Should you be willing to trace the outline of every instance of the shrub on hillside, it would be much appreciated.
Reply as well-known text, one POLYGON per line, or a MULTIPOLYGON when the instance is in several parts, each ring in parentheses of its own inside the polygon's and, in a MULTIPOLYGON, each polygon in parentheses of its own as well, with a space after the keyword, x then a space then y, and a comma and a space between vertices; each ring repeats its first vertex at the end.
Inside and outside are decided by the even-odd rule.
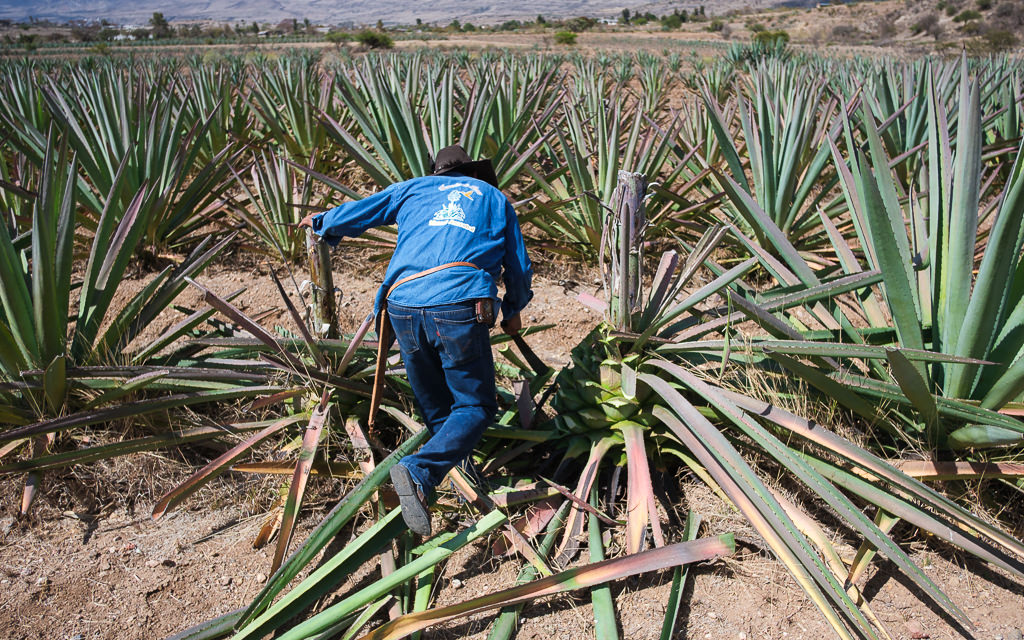
POLYGON ((1002 28, 1008 28, 1024 26, 1024 2, 1005 1, 996 6, 994 14, 1002 28))
POLYGON ((768 46, 775 46, 777 42, 786 43, 790 42, 790 35, 784 30, 780 29, 778 30, 765 30, 758 32, 754 35, 753 40, 756 43, 768 46))
POLYGON ((958 23, 967 22, 973 20, 977 20, 982 17, 979 11, 971 10, 964 10, 954 17, 953 21, 958 23))
POLYGON ((923 33, 930 35, 937 39, 942 35, 942 28, 940 24, 940 19, 937 13, 929 13, 922 17, 911 29, 912 33, 916 34, 923 33))
POLYGON ((853 25, 835 25, 831 31, 831 38, 833 41, 847 43, 862 40, 864 36, 863 32, 857 27, 853 25))
POLYGON ((1010 49, 1014 47, 1018 44, 1018 37, 1011 31, 1004 29, 990 29, 983 34, 982 38, 988 50, 993 51, 1002 51, 1010 49))

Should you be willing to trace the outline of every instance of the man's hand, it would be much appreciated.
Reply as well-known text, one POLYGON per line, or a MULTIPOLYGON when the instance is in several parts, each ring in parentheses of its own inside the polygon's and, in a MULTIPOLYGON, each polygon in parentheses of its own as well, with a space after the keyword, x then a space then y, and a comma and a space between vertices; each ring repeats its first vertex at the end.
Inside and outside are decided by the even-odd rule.
POLYGON ((306 227, 312 229, 313 227, 313 219, 316 213, 312 213, 303 218, 298 224, 298 227, 301 228, 306 227))
POLYGON ((517 313, 515 316, 505 319, 501 322, 501 327, 504 332, 511 336, 519 335, 518 334, 522 328, 522 323, 520 314, 517 313))

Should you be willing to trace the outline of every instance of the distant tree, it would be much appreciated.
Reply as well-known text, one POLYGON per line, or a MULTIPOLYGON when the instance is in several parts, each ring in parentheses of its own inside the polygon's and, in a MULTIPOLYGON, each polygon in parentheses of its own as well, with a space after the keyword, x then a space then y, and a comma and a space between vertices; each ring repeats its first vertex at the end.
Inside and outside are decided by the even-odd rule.
POLYGON ((330 31, 325 35, 325 39, 330 43, 334 45, 336 49, 340 49, 341 45, 345 42, 350 41, 352 38, 351 34, 341 31, 330 31))
POLYGON ((416 26, 420 27, 423 23, 421 18, 416 18, 416 26))
POLYGON ((474 25, 470 23, 465 23, 462 27, 462 31, 465 32, 469 32, 476 31, 477 27, 474 25))
POLYGON ((538 14, 536 18, 536 23, 540 25, 546 25, 547 23, 543 15, 539 14, 538 14))
POLYGON ((378 19, 376 23, 376 29, 379 31, 385 31, 383 23, 381 19, 378 19))
POLYGON ((591 28, 597 24, 596 19, 584 16, 578 16, 580 17, 572 18, 565 22, 565 27, 569 30, 577 33, 585 31, 591 28))
POLYGON ((682 26, 683 20, 679 14, 670 14, 659 19, 663 29, 670 30, 678 29, 682 26))
POLYGON ((461 30, 461 22, 457 19, 453 19, 449 25, 448 25, 447 29, 451 31, 457 32, 461 30))
POLYGON ((152 28, 152 34, 154 38, 166 38, 172 36, 172 31, 168 22, 165 18, 162 12, 154 12, 150 18, 149 23, 152 28))
POLYGON ((308 17, 303 20, 304 30, 307 34, 312 32, 312 26, 311 22, 308 17))
POLYGON ((578 34, 571 31, 560 31, 554 34, 555 43, 570 46, 575 44, 578 34))
POLYGON ((393 47, 393 40, 386 34, 380 31, 364 30, 355 35, 355 40, 365 47, 371 49, 389 49, 393 47))
POLYGON ((630 20, 631 14, 629 8, 624 8, 621 13, 621 16, 619 20, 620 24, 630 24, 630 20))

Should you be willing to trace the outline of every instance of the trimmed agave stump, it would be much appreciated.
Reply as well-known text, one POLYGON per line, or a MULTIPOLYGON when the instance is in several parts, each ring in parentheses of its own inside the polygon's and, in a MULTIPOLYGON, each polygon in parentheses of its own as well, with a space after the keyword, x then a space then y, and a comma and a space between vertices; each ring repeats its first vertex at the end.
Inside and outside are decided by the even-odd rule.
POLYGON ((309 259, 312 296, 312 324, 314 332, 321 338, 330 339, 337 339, 339 335, 337 304, 334 294, 333 274, 331 268, 329 249, 321 237, 307 229, 307 250, 309 259))
POLYGON ((610 294, 610 323, 621 331, 630 331, 632 327, 631 315, 636 306, 640 290, 641 254, 643 236, 647 223, 644 203, 648 182, 643 174, 619 170, 618 182, 611 198, 611 208, 603 229, 602 252, 607 251, 611 257, 609 263, 602 260, 605 285, 610 294))

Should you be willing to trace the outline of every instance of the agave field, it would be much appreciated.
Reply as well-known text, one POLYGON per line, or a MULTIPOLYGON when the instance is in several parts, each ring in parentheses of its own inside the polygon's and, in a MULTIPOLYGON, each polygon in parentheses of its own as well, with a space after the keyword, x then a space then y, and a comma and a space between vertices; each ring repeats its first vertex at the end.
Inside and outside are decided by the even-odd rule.
MULTIPOLYGON (((454 51, 322 57, 317 53, 148 59, 0 60, 0 474, 23 478, 20 512, 28 512, 47 475, 118 456, 220 441, 224 452, 155 502, 157 520, 231 468, 289 470, 290 488, 262 537, 276 537, 270 578, 247 606, 182 632, 178 638, 402 638, 449 620, 491 610, 488 639, 511 639, 529 601, 568 589, 589 594, 598 638, 623 638, 608 583, 643 572, 673 571, 660 637, 677 637, 688 564, 732 554, 738 542, 729 534, 708 535, 698 512, 673 525, 665 482, 702 482, 757 533, 753 544, 779 561, 838 638, 891 638, 863 591, 865 571, 882 557, 922 599, 969 635, 974 622, 913 559, 895 525, 1024 581, 1019 507, 1024 486, 1024 191, 1024 66, 1019 58, 890 60, 825 58, 774 47, 734 46, 716 59, 661 53, 565 55, 454 51), (453 470, 447 502, 471 516, 422 541, 408 534, 386 483, 391 465, 425 440, 398 359, 389 368, 381 425, 367 429, 376 343, 369 317, 353 334, 338 333, 329 263, 294 225, 306 214, 430 171, 431 153, 454 142, 494 162, 499 182, 517 210, 535 264, 562 260, 599 275, 600 290, 579 300, 604 316, 559 369, 497 336, 500 411, 467 467, 453 470), (523 562, 517 583, 504 590, 439 608, 433 598, 440 569, 454 552, 485 539, 492 554, 516 554, 523 562), (242 250, 267 262, 291 323, 272 327, 240 310, 247 290, 219 291, 204 282, 204 269, 242 250), (344 496, 304 540, 293 533, 311 472, 351 478, 344 496), (339 587, 364 564, 380 577, 349 592, 339 587), (320 554, 343 530, 350 541, 332 555, 320 554), (204 302, 189 309, 180 300, 187 289, 204 302)), ((372 259, 387 260, 395 230, 379 229, 348 243, 372 259)))

